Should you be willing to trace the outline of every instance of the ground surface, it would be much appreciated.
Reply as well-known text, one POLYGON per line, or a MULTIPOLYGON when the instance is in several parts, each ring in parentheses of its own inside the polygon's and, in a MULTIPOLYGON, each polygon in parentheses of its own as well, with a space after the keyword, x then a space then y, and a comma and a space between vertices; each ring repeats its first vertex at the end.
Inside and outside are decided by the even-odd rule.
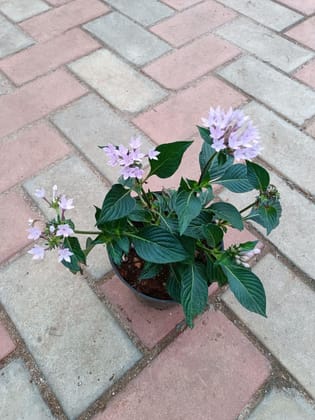
MULTIPOLYGON (((315 348, 314 227, 315 85, 315 0, 137 0, 0 0, 0 263, 0 418, 10 420, 74 419, 123 420, 228 420, 249 418, 253 420, 293 420, 314 419, 315 379, 315 348), (280 189, 283 206, 281 226, 268 237, 253 225, 241 234, 231 230, 226 244, 257 237, 264 248, 253 269, 264 281, 268 298, 268 320, 263 319, 242 310, 227 290, 210 296, 210 309, 196 321, 195 330, 185 330, 181 309, 162 312, 142 306, 113 275, 102 249, 94 253, 85 276, 71 276, 59 266, 54 255, 37 264, 26 253, 32 244, 26 237, 27 219, 49 217, 46 206, 32 194, 40 185, 49 191, 53 185, 75 199, 73 218, 82 229, 93 226, 92 204, 98 205, 118 173, 107 166, 98 145, 128 142, 131 135, 141 133, 146 148, 166 141, 197 138, 195 127, 211 106, 242 106, 259 127, 264 149, 259 159, 271 169, 273 181, 280 189)), ((197 145, 181 165, 181 174, 192 178, 198 170, 197 145)), ((229 201, 232 195, 224 190, 221 197, 229 201)), ((162 187, 161 181, 155 179, 153 187, 162 187)))

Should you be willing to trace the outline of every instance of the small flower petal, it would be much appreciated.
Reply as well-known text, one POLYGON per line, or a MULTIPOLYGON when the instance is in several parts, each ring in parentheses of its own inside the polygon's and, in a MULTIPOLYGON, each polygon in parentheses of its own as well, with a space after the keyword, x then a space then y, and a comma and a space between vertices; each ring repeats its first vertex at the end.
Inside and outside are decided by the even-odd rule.
POLYGON ((74 208, 73 203, 73 199, 71 198, 67 199, 65 195, 62 195, 58 203, 60 208, 64 210, 70 210, 74 208))
POLYGON ((68 237, 74 234, 74 232, 71 227, 67 224, 60 224, 62 225, 58 225, 57 229, 56 236, 59 236, 68 237))
POLYGON ((68 249, 70 248, 60 248, 58 251, 58 262, 62 262, 63 260, 70 263, 71 262, 71 258, 70 257, 74 254, 68 249))
POLYGON ((36 260, 43 259, 45 255, 45 250, 42 246, 36 245, 29 251, 27 252, 32 255, 33 255, 32 259, 36 260))
POLYGON ((40 198, 44 198, 46 193, 45 194, 45 189, 43 188, 39 188, 37 189, 36 189, 34 194, 35 194, 36 197, 40 198))
POLYGON ((29 232, 28 239, 32 239, 35 240, 39 239, 42 233, 40 229, 36 227, 30 227, 30 228, 26 230, 29 232))

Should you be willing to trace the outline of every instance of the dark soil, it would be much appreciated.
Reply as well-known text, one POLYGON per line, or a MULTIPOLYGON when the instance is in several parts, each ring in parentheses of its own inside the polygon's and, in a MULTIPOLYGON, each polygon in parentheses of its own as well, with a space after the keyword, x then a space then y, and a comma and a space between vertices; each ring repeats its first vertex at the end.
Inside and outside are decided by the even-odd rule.
POLYGON ((169 269, 167 265, 163 266, 159 274, 155 277, 147 279, 139 280, 140 275, 144 265, 144 261, 137 255, 134 249, 130 249, 129 255, 126 255, 120 266, 115 266, 123 278, 128 284, 139 292, 140 292, 151 297, 167 300, 171 300, 171 299, 166 290, 166 284, 168 277, 169 273, 169 269))

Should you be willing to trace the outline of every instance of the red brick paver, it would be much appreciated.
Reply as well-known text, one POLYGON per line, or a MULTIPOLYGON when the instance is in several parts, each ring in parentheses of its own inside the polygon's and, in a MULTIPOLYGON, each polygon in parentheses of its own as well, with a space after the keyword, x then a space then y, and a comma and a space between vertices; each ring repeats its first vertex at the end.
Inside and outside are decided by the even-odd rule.
POLYGON ((14 350, 16 346, 12 340, 9 334, 4 326, 0 323, 0 361, 8 355, 14 350))
POLYGON ((70 61, 74 60, 93 51, 99 47, 99 43, 80 29, 75 28, 45 43, 41 43, 33 46, 10 57, 0 61, 0 69, 14 82, 19 85, 31 80, 70 61))
POLYGON ((286 33, 287 35, 305 45, 313 49, 315 49, 315 16, 312 17, 297 25, 292 28, 288 31, 286 33))
POLYGON ((12 94, 0 96, 0 137, 9 134, 17 129, 46 115, 59 107, 64 105, 81 96, 88 91, 77 80, 64 70, 59 69, 48 75, 35 80, 14 91, 12 94))
POLYGON ((67 30, 84 23, 103 14, 107 13, 110 9, 102 2, 97 0, 74 0, 74 1, 42 14, 29 19, 21 23, 21 27, 36 40, 42 42, 52 38, 62 33, 67 30))
POLYGON ((279 2, 283 4, 291 7, 298 11, 299 11, 305 14, 309 15, 315 12, 315 4, 314 0, 278 0, 279 2))
POLYGON ((295 77, 307 84, 315 89, 315 60, 313 60, 307 64, 294 74, 295 77))
POLYGON ((132 121, 154 140, 159 143, 181 140, 189 138, 197 131, 196 126, 201 124, 201 118, 206 116, 211 106, 220 105, 225 108, 232 106, 238 106, 245 102, 246 98, 235 90, 213 76, 209 76, 198 83, 194 86, 182 91, 162 104, 149 111, 142 113, 132 121))
POLYGON ((166 87, 172 89, 178 89, 187 83, 197 78, 234 57, 240 53, 239 49, 231 44, 215 36, 210 34, 189 44, 174 52, 155 61, 143 69, 146 73, 166 87))
POLYGON ((22 248, 31 242, 27 237, 27 233, 26 230, 28 226, 28 219, 32 218, 33 220, 37 216, 30 208, 24 200, 21 195, 15 192, 6 193, 0 195, 0 229, 1 233, 0 250, 0 263, 11 257, 22 248))
POLYGON ((226 8, 212 0, 209 0, 203 3, 182 12, 152 27, 151 30, 162 38, 173 45, 178 47, 191 40, 232 19, 236 14, 230 9, 226 8))
POLYGON ((159 420, 163 419, 200 420, 234 420, 251 397, 267 378, 269 374, 269 365, 267 361, 239 330, 219 312, 210 312, 203 315, 197 322, 193 330, 187 330, 172 343, 121 392, 110 402, 104 412, 96 416, 95 420, 159 420))
POLYGON ((0 192, 2 192, 19 182, 35 174, 41 169, 66 155, 69 151, 68 146, 63 141, 59 134, 45 123, 42 122, 37 125, 21 132, 19 134, 0 143, 0 156, 5 156, 5 158, 0 166, 0 192))
POLYGON ((307 130, 306 130, 309 134, 315 138, 315 120, 314 120, 307 126, 307 130))

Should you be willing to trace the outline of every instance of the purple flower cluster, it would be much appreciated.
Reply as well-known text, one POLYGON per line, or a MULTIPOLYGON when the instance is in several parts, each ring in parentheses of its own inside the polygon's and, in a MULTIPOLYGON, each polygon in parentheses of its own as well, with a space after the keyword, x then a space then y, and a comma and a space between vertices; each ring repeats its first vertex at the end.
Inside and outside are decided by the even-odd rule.
POLYGON ((27 230, 29 239, 35 240, 42 239, 46 241, 46 247, 36 244, 34 246, 28 253, 32 255, 35 260, 43 259, 45 255, 45 251, 55 248, 58 248, 58 261, 60 262, 64 261, 71 262, 70 256, 74 254, 68 249, 63 246, 63 239, 73 235, 74 232, 70 225, 66 222, 64 214, 66 210, 74 209, 73 203, 73 199, 69 199, 64 195, 57 196, 57 185, 53 186, 52 200, 50 202, 46 197, 46 193, 44 188, 40 188, 35 191, 35 195, 39 198, 41 198, 49 204, 51 208, 55 209, 57 214, 56 219, 46 224, 44 231, 34 225, 38 221, 30 219, 29 222, 29 227, 27 230))
POLYGON ((156 160, 159 152, 154 149, 149 150, 147 154, 141 153, 140 148, 142 143, 140 137, 131 137, 129 144, 130 148, 126 148, 126 147, 122 145, 116 146, 112 144, 107 145, 102 148, 107 156, 108 160, 108 164, 113 167, 120 166, 121 170, 121 174, 125 180, 131 178, 142 179, 144 172, 142 168, 142 160, 145 158, 156 160))
POLYGON ((202 118, 202 121, 205 127, 209 128, 211 137, 213 141, 212 146, 217 152, 224 150, 233 155, 236 161, 243 160, 250 160, 256 157, 261 150, 258 131, 249 118, 250 117, 245 116, 242 110, 234 110, 231 108, 226 112, 218 106, 216 109, 211 108, 209 112, 208 118, 202 118))

